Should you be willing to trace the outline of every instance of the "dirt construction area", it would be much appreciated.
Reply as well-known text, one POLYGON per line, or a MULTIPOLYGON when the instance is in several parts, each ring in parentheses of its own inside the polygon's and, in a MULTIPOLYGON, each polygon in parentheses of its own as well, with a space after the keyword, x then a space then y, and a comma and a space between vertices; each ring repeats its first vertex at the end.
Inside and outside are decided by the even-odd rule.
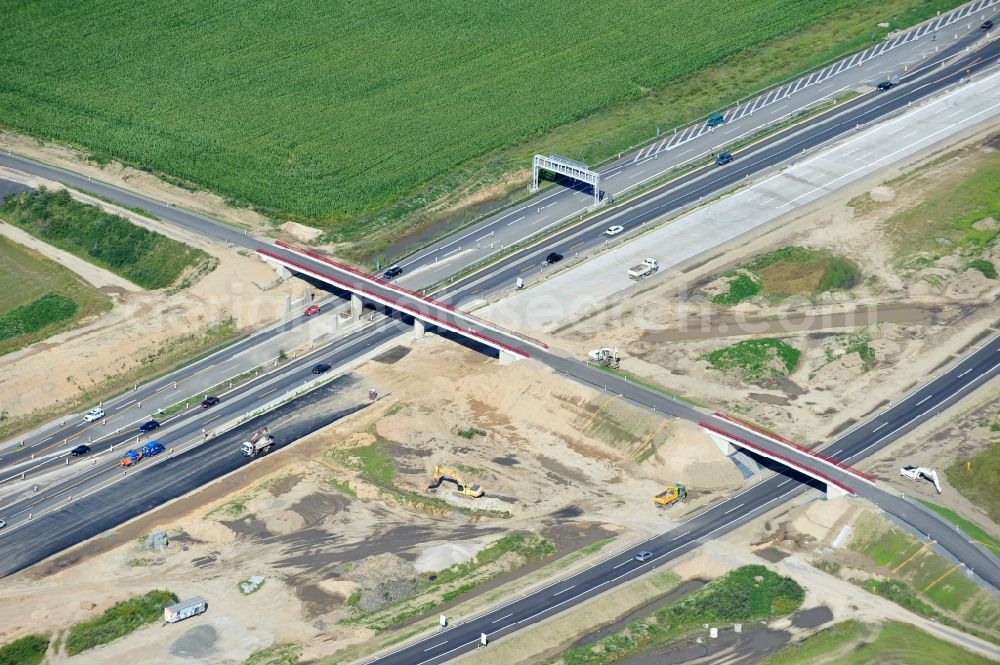
MULTIPOLYGON (((698 508, 743 484, 738 470, 692 425, 659 419, 583 386, 570 383, 533 362, 505 366, 434 336, 409 345, 394 347, 357 370, 370 384, 393 387, 376 405, 251 466, 248 477, 239 487, 224 481, 127 527, 140 537, 131 544, 99 554, 64 555, 0 583, 0 642, 43 628, 58 633, 77 621, 95 616, 118 600, 155 588, 210 598, 209 614, 177 626, 153 626, 86 655, 87 662, 108 663, 135 658, 143 663, 240 662, 258 649, 284 642, 304 643, 306 660, 338 651, 456 603, 487 602, 510 579, 558 574, 538 566, 570 567, 611 547, 617 548, 667 528, 698 508), (443 465, 486 490, 482 498, 462 496, 451 481, 429 490, 435 465, 443 465), (685 482, 691 493, 687 502, 668 511, 655 509, 652 498, 669 481, 685 482), (254 592, 245 595, 238 585, 259 576, 264 580, 254 592), (147 535, 163 530, 169 544, 158 548, 147 535)), ((61 654, 50 662, 77 662, 61 654)))
POLYGON ((925 156, 924 161, 830 197, 696 263, 649 278, 583 317, 550 330, 550 340, 583 358, 589 349, 615 346, 622 355, 622 370, 711 407, 742 415, 808 444, 822 442, 909 391, 978 340, 1000 329, 996 301, 1000 297, 998 223, 1000 204, 995 185, 1000 173, 1000 137, 988 134, 925 156))

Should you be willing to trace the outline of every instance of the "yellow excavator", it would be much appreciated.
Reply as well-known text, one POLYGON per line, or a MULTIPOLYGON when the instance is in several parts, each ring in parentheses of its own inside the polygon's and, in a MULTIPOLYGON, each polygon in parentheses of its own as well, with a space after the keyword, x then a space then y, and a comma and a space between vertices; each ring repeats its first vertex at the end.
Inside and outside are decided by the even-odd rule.
POLYGON ((449 481, 455 483, 458 492, 466 496, 477 498, 481 497, 485 494, 485 490, 479 485, 474 483, 468 485, 456 470, 442 466, 436 465, 434 469, 433 481, 428 489, 435 489, 444 481, 449 481))
POLYGON ((662 492, 653 497, 655 505, 661 509, 665 509, 683 500, 687 497, 686 489, 683 485, 675 483, 669 486, 662 492))

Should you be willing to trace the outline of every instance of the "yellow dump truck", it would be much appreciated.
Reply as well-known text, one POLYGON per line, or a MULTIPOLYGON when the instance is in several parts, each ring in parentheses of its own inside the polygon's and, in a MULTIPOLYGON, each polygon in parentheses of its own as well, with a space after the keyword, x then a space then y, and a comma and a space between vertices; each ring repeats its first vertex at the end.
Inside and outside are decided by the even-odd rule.
POLYGON ((663 492, 653 497, 655 503, 658 508, 665 509, 680 501, 684 500, 688 496, 684 486, 676 483, 666 488, 663 492))

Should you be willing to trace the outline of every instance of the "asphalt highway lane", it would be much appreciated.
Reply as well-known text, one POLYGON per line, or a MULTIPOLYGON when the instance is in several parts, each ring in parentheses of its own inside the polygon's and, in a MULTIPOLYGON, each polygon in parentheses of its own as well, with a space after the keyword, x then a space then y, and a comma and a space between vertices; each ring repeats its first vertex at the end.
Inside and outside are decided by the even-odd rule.
POLYGON ((116 483, 114 499, 110 501, 107 493, 93 493, 62 504, 60 508, 24 523, 0 540, 0 577, 8 575, 91 538, 114 529, 129 520, 188 493, 210 485, 214 481, 253 462, 255 458, 246 457, 239 452, 240 443, 264 423, 270 427, 276 439, 272 453, 289 445, 299 438, 366 407, 367 387, 360 384, 356 377, 344 375, 324 386, 268 413, 257 417, 183 455, 170 457, 165 454, 140 462, 140 466, 116 483), (358 396, 345 399, 355 404, 339 409, 323 408, 330 398, 340 392, 358 396))
MULTIPOLYGON (((443 662, 476 647, 483 632, 490 641, 543 619, 645 573, 698 547, 700 542, 729 532, 812 488, 823 489, 821 483, 778 465, 767 465, 777 474, 691 517, 673 529, 600 562, 578 574, 563 578, 516 600, 370 661, 374 665, 426 665, 443 662), (644 563, 634 560, 635 550, 650 550, 655 558, 644 563)), ((881 414, 822 448, 822 452, 848 461, 862 458, 888 445, 1000 372, 1000 336, 994 336, 968 356, 881 414)), ((985 582, 1000 590, 1000 562, 940 518, 905 499, 860 482, 845 473, 839 476, 858 490, 859 495, 873 500, 884 510, 929 535, 985 582)), ((554 356, 540 359, 571 378, 620 395, 648 409, 687 419, 705 419, 705 415, 689 406, 602 371, 571 360, 554 356)))

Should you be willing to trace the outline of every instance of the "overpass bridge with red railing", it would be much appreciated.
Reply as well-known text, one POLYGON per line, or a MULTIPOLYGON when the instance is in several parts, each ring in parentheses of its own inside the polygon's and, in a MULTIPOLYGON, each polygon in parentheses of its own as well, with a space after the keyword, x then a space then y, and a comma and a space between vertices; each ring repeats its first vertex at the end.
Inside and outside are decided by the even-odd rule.
POLYGON ((709 418, 699 421, 699 426, 716 444, 724 454, 731 454, 737 449, 748 451, 788 467, 826 485, 828 497, 857 495, 856 484, 862 482, 874 486, 875 482, 874 476, 853 468, 845 463, 796 443, 758 426, 717 411, 709 418))
POLYGON ((428 325, 463 337, 496 350, 502 362, 530 358, 533 349, 546 349, 546 345, 459 310, 450 305, 329 258, 321 254, 277 240, 272 248, 255 250, 261 258, 285 269, 331 285, 351 294, 354 315, 360 315, 363 301, 370 301, 412 317, 414 321, 414 334, 416 338, 422 337, 428 325))

